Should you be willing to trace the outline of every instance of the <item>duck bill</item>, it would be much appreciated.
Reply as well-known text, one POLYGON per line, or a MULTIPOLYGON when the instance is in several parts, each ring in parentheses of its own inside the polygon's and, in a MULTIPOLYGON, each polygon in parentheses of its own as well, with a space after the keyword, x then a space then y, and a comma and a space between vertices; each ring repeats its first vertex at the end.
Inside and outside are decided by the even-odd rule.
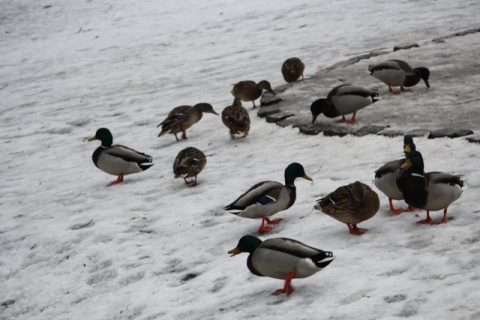
POLYGON ((406 169, 412 167, 412 163, 410 159, 409 158, 399 167, 402 169, 406 169))
POLYGON ((312 122, 311 123, 312 125, 315 124, 316 120, 318 116, 319 115, 313 115, 312 118, 312 122))
POLYGON ((305 179, 313 182, 313 179, 307 175, 306 174, 302 177, 305 179))
POLYGON ((98 139, 95 137, 91 137, 87 139, 88 142, 93 141, 98 139))
POLYGON ((428 80, 424 80, 425 83, 427 88, 430 88, 430 85, 428 80))
POLYGON ((404 146, 404 153, 408 154, 409 153, 411 152, 411 146, 408 144, 404 146))
POLYGON ((229 251, 228 250, 228 254, 232 255, 230 256, 232 257, 236 255, 241 253, 240 249, 237 247, 233 249, 229 251))

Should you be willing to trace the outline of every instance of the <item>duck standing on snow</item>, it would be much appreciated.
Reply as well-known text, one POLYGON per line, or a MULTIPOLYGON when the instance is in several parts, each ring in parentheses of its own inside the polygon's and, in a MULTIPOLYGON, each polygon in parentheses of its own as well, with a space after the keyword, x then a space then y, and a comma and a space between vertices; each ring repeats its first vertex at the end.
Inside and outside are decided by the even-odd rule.
POLYGON ((88 141, 99 140, 101 141, 101 145, 94 152, 92 156, 93 161, 96 167, 105 172, 114 175, 118 175, 117 180, 110 182, 108 186, 114 185, 122 182, 125 175, 141 172, 147 170, 153 165, 151 156, 139 152, 127 147, 120 145, 112 145, 113 139, 111 132, 105 128, 99 128, 94 137, 89 138, 88 141))
POLYGON ((271 227, 265 225, 265 223, 272 224, 277 224, 283 220, 278 218, 270 220, 268 217, 291 207, 294 203, 296 199, 296 188, 294 184, 295 179, 300 177, 308 180, 313 181, 305 172, 303 166, 298 163, 291 163, 285 170, 285 185, 274 181, 264 181, 256 184, 249 189, 236 200, 223 209, 241 217, 253 219, 262 218, 262 222, 258 232, 261 233, 272 231, 271 227))
POLYGON ((186 105, 177 107, 171 110, 166 119, 157 126, 157 128, 161 126, 162 128, 161 132, 159 133, 158 137, 169 133, 174 134, 177 141, 179 140, 176 133, 182 132, 182 139, 187 139, 186 133, 186 129, 190 128, 194 124, 198 122, 202 117, 204 113, 210 113, 218 115, 213 109, 212 105, 207 103, 199 103, 194 106, 188 106, 186 105))
POLYGON ((284 80, 289 83, 297 81, 301 76, 303 80, 304 78, 303 74, 305 67, 304 63, 298 58, 294 57, 286 60, 283 62, 281 70, 284 80))
POLYGON ((332 252, 325 251, 311 247, 303 243, 293 239, 285 238, 274 238, 263 241, 253 236, 248 235, 241 238, 238 243, 237 247, 227 252, 233 256, 246 251, 250 253, 247 260, 248 269, 254 274, 258 276, 263 276, 285 280, 284 287, 275 291, 274 294, 277 295, 284 293, 288 295, 294 291, 291 285, 291 280, 295 278, 306 278, 325 268, 335 259, 332 252))
POLYGON ((259 98, 262 94, 264 89, 274 95, 276 94, 271 87, 270 83, 266 80, 263 80, 258 83, 250 80, 246 80, 238 82, 234 85, 230 93, 235 97, 239 98, 243 101, 252 101, 253 105, 253 108, 257 108, 254 101, 259 98))
POLYGON ((352 84, 343 84, 333 88, 329 93, 326 99, 319 99, 313 102, 310 108, 312 115, 312 124, 314 124, 319 114, 323 113, 327 118, 333 118, 341 115, 342 118, 341 122, 346 122, 352 125, 355 121, 356 112, 361 109, 364 108, 378 100, 378 93, 366 88, 350 85, 352 84), (347 122, 345 118, 345 114, 353 113, 352 118, 347 122))
POLYGON ((389 88, 389 92, 395 94, 400 93, 393 91, 392 86, 400 86, 401 91, 408 91, 410 90, 403 87, 411 87, 416 85, 422 78, 428 88, 430 87, 429 78, 430 73, 428 69, 424 67, 412 68, 407 62, 400 60, 388 60, 374 65, 370 65, 368 69, 371 75, 381 81, 387 84, 389 88))
POLYGON ((250 129, 250 118, 247 110, 243 107, 240 99, 235 97, 232 106, 228 106, 223 110, 221 115, 222 121, 227 128, 229 129, 232 139, 234 139, 236 135, 240 135, 245 138, 248 134, 250 129))
POLYGON ((198 149, 193 147, 189 147, 180 151, 175 159, 173 166, 174 177, 178 178, 182 177, 187 185, 192 186, 197 185, 197 175, 202 171, 205 166, 207 161, 204 153, 198 149), (187 178, 190 178, 194 176, 194 180, 187 180, 187 178))
POLYGON ((408 156, 410 151, 416 149, 416 147, 411 136, 404 136, 404 150, 406 158, 390 161, 385 164, 377 170, 375 172, 375 177, 374 182, 375 186, 387 196, 389 201, 389 206, 390 212, 396 215, 400 214, 407 211, 415 211, 415 208, 409 205, 407 209, 395 209, 393 205, 392 200, 403 200, 403 194, 398 187, 396 181, 397 176, 400 175, 401 167, 406 160, 408 156))
POLYGON ((375 215, 379 208, 379 196, 368 186, 358 181, 357 181, 348 185, 340 187, 322 199, 317 200, 317 204, 314 208, 321 211, 326 214, 335 219, 346 224, 351 234, 358 235, 365 233, 368 229, 357 228, 357 224, 369 219, 375 215))
POLYGON ((424 164, 422 154, 414 149, 409 154, 408 158, 401 167, 403 170, 397 178, 397 185, 402 192, 405 202, 413 207, 427 211, 427 215, 426 219, 416 222, 422 224, 433 223, 430 215, 430 211, 444 210, 444 215, 442 220, 436 224, 442 224, 446 222, 447 210, 448 206, 459 198, 462 194, 463 182, 459 176, 441 172, 434 172, 424 173, 424 164))

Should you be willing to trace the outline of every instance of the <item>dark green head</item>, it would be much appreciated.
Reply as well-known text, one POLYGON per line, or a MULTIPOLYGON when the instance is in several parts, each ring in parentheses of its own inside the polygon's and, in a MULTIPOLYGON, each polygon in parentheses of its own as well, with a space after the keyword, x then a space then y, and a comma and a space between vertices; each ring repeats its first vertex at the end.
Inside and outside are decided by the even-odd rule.
POLYGON ((413 150, 409 153, 409 154, 407 159, 401 167, 402 169, 406 169, 410 168, 411 172, 417 174, 423 175, 424 173, 424 163, 422 155, 419 151, 413 150))
POLYGON ((258 238, 254 236, 248 235, 247 236, 243 236, 239 241, 236 248, 235 248, 231 250, 227 253, 232 255, 230 256, 234 256, 243 252, 253 253, 252 252, 263 242, 258 238))
POLYGON ((217 115, 219 114, 215 112, 211 104, 207 103, 198 103, 193 107, 203 112, 204 113, 211 113, 217 115))
POLYGON ((101 128, 99 129, 98 129, 94 137, 89 138, 88 141, 99 140, 101 141, 101 145, 105 147, 109 147, 112 145, 113 141, 113 137, 110 131, 106 128, 101 128))
POLYGON ((314 124, 319 114, 321 114, 327 103, 327 99, 319 99, 315 101, 314 101, 311 106, 310 109, 312 116, 312 124, 314 124))
POLYGON ((430 70, 424 67, 419 67, 414 69, 417 74, 422 78, 425 83, 428 89, 429 88, 430 88, 429 80, 430 70))
POLYGON ((312 181, 314 181, 305 173, 304 168, 301 164, 297 163, 291 163, 285 170, 285 185, 294 185, 294 182, 296 178, 303 178, 312 181))

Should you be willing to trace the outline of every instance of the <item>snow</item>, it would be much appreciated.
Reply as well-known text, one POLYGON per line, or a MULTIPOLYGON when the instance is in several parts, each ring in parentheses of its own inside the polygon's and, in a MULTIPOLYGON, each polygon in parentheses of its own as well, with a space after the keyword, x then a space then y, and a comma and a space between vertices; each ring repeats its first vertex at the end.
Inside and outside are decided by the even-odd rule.
MULTIPOLYGON (((232 141, 218 116, 208 114, 188 131, 189 140, 177 142, 171 134, 157 139, 158 125, 174 106, 209 101, 218 113, 233 100, 230 92, 233 82, 268 79, 274 87, 284 83, 280 70, 283 60, 298 55, 306 64, 306 77, 352 54, 414 41, 423 41, 478 26, 478 1, 336 1, 332 2, 295 0, 230 2, 225 0, 199 1, 45 1, 9 0, 0 2, 0 103, 2 158, 1 162, 0 293, 0 319, 399 319, 479 319, 480 251, 478 146, 463 139, 414 139, 424 157, 426 171, 444 171, 463 175, 467 187, 461 198, 449 207, 448 223, 437 227, 414 224, 425 217, 424 211, 390 216, 387 198, 380 192, 381 208, 375 217, 359 225, 370 230, 360 238, 349 234, 346 226, 313 209, 315 200, 340 186, 358 180, 372 186, 373 172, 387 161, 402 157, 402 139, 377 136, 353 137, 304 136, 292 127, 283 128, 263 121, 251 110, 252 124, 249 138, 232 141), (238 218, 221 210, 255 183, 265 180, 283 181, 283 171, 290 162, 300 162, 315 182, 297 179, 297 201, 291 208, 274 216, 285 220, 262 238, 288 237, 334 253, 336 259, 324 270, 306 279, 293 279, 294 292, 288 297, 270 295, 284 282, 251 274, 246 266, 247 253, 230 258, 226 252, 235 247, 241 235, 255 234, 261 221, 238 218), (85 142, 100 126, 111 129, 115 142, 154 156, 155 165, 145 172, 125 177, 123 184, 105 187, 114 177, 99 171, 90 159, 99 142, 85 142), (181 179, 173 179, 172 164, 179 151, 191 145, 201 149, 208 157, 197 187, 187 187, 181 179)), ((433 219, 441 219, 441 212, 434 212, 433 219)))

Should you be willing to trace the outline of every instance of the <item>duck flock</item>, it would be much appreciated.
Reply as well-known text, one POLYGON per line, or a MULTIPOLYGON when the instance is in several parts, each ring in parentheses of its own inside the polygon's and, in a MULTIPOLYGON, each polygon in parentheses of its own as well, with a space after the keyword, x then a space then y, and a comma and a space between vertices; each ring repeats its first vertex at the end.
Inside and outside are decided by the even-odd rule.
MULTIPOLYGON (((411 136, 405 136, 403 146, 404 158, 390 161, 376 170, 373 184, 388 197, 390 212, 395 215, 408 211, 426 210, 426 218, 417 222, 423 224, 446 224, 447 208, 462 195, 463 182, 459 176, 441 172, 424 172, 423 158, 411 136), (443 210, 443 219, 433 222, 429 212, 443 210), (392 200, 404 200, 409 207, 405 209, 394 208, 392 200)), ((291 283, 292 279, 309 277, 329 265, 335 258, 332 252, 315 248, 294 239, 284 238, 271 238, 263 241, 252 235, 245 235, 238 241, 238 245, 227 253, 233 256, 243 252, 249 253, 247 265, 252 274, 285 280, 284 287, 275 291, 274 294, 290 294, 293 290, 291 283)), ((293 206, 296 199, 296 188, 294 183, 297 178, 312 180, 300 163, 294 162, 287 166, 284 173, 284 184, 274 181, 264 181, 256 183, 246 191, 237 190, 239 196, 232 202, 224 207, 225 211, 239 217, 262 220, 257 233, 264 235, 283 219, 270 217, 293 206)), ((342 186, 316 201, 314 208, 347 225, 350 234, 357 236, 364 234, 367 230, 357 225, 375 216, 380 206, 380 200, 376 192, 366 183, 355 181, 347 185, 342 186)), ((91 155, 95 166, 107 173, 118 177, 107 186, 121 183, 126 175, 143 172, 154 165, 152 156, 121 145, 114 145, 112 133, 106 128, 100 128, 89 141, 98 140, 102 143, 91 155)), ((311 105, 312 125, 320 114, 330 118, 342 117, 341 122, 354 124, 357 111, 378 101, 379 94, 369 89, 349 84, 342 84, 332 89, 325 98, 316 100, 311 105), (345 116, 350 114, 351 118, 347 120, 345 116)), ((251 122, 248 110, 242 106, 242 101, 249 102, 256 108, 255 102, 265 91, 276 94, 267 80, 257 82, 247 80, 236 83, 230 91, 235 100, 221 112, 221 119, 232 139, 247 138, 251 122)), ((399 94, 423 80, 429 88, 429 71, 426 67, 412 68, 403 60, 390 60, 369 66, 370 75, 387 84, 390 94, 399 94), (400 87, 400 91, 394 91, 391 87, 400 87)), ((174 108, 158 126, 161 130, 157 137, 173 134, 177 141, 188 139, 186 130, 200 121, 204 113, 219 115, 209 103, 202 102, 192 106, 184 105, 174 108)), ((187 186, 193 187, 198 184, 198 176, 206 165, 208 159, 202 151, 194 147, 188 147, 179 152, 173 163, 174 178, 183 178, 187 186)), ((304 63, 297 57, 287 59, 283 64, 281 71, 286 82, 294 82, 304 78, 304 63)))

